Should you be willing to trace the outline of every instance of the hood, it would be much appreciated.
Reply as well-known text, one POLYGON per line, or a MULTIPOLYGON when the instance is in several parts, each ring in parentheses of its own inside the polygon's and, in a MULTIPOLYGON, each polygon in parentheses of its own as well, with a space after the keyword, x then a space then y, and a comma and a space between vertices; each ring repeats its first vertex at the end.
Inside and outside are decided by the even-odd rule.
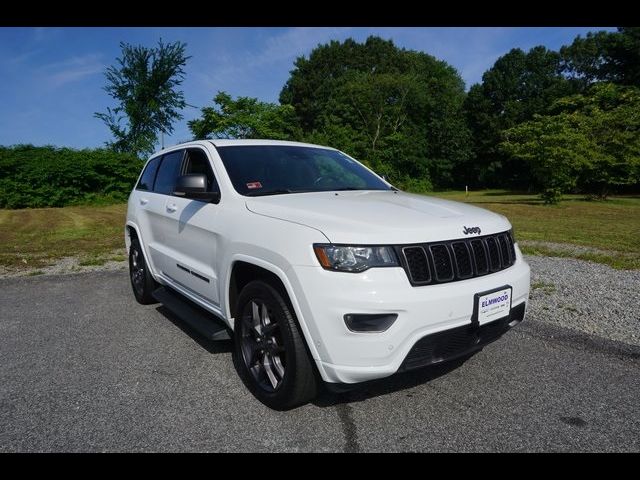
POLYGON ((320 192, 279 195, 251 198, 246 201, 246 206, 251 212, 308 226, 321 231, 333 243, 364 244, 402 244, 438 241, 472 237, 479 234, 463 234, 464 227, 479 227, 481 236, 509 230, 512 226, 504 216, 468 204, 402 192, 384 191, 347 191, 343 192, 320 192))

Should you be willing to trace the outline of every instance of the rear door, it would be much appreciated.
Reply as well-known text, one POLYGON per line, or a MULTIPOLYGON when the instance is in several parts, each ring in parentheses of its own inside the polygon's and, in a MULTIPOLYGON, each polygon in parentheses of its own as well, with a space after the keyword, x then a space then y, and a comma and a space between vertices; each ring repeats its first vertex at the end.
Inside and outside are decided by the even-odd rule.
MULTIPOLYGON (((202 201, 173 196, 167 198, 167 212, 175 220, 171 225, 171 230, 166 232, 166 244, 175 262, 174 279, 187 288, 215 305, 219 305, 217 252, 219 245, 220 231, 219 220, 220 205, 202 201)), ((208 191, 220 191, 212 169, 211 163, 205 149, 194 147, 186 150, 181 174, 204 173, 207 177, 208 191)))
POLYGON ((179 175, 182 169, 185 150, 181 149, 167 153, 163 157, 156 176, 154 186, 154 194, 149 196, 149 200, 146 207, 151 238, 146 242, 156 271, 174 279, 178 269, 176 265, 176 253, 172 248, 171 238, 177 224, 177 208, 172 201, 178 198, 172 195, 179 175))
MULTIPOLYGON (((158 156, 148 161, 144 170, 134 190, 131 201, 133 202, 136 214, 136 222, 139 229, 142 242, 141 245, 145 252, 147 259, 150 255, 149 245, 153 242, 153 235, 151 229, 153 216, 152 209, 154 202, 163 201, 153 191, 156 175, 162 160, 162 156, 158 156)), ((154 266, 152 260, 151 265, 154 266)))

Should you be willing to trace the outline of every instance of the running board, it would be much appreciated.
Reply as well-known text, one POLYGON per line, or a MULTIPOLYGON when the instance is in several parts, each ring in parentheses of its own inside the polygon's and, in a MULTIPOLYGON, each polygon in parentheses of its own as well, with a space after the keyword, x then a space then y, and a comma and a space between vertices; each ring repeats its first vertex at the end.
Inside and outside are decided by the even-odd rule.
POLYGON ((231 338, 228 330, 221 320, 216 317, 169 288, 161 287, 152 292, 153 297, 164 305, 170 311, 206 338, 213 341, 230 340, 231 338))

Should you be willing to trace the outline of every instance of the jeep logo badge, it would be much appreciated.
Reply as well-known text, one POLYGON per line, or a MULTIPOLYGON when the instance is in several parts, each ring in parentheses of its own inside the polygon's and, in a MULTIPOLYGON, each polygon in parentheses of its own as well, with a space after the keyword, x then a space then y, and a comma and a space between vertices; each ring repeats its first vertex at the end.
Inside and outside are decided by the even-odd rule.
POLYGON ((480 227, 469 227, 463 226, 463 232, 465 235, 477 233, 478 234, 482 233, 480 227))

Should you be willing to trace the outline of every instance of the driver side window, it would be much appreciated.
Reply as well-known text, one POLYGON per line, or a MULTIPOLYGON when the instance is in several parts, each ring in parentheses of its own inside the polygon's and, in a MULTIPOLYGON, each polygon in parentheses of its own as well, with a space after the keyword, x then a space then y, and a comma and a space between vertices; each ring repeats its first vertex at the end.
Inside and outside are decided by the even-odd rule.
POLYGON ((187 156, 185 164, 184 173, 182 174, 205 174, 207 177, 207 191, 219 191, 218 186, 214 175, 208 158, 205 152, 200 149, 187 149, 187 156))

